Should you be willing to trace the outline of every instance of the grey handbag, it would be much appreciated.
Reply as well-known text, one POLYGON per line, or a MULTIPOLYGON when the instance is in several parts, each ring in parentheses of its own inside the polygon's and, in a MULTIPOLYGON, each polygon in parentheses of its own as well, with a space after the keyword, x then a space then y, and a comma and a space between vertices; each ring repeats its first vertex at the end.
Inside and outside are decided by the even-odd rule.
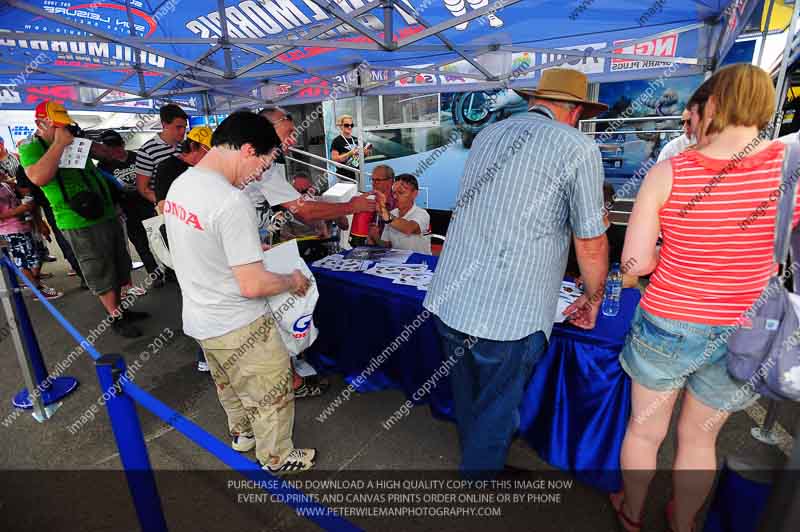
MULTIPOLYGON (((729 373, 736 379, 747 382, 760 394, 773 399, 800 401, 800 324, 789 297, 789 291, 784 287, 785 273, 782 275, 773 275, 764 290, 754 304, 745 314, 741 322, 728 339, 727 344, 728 351, 727 364, 729 373)), ((781 186, 783 190, 778 207, 775 226, 774 255, 777 264, 784 263, 788 253, 789 241, 792 234, 792 224, 799 173, 800 145, 787 146, 783 164, 781 186)), ((794 263, 787 270, 794 273, 798 264, 794 263)))

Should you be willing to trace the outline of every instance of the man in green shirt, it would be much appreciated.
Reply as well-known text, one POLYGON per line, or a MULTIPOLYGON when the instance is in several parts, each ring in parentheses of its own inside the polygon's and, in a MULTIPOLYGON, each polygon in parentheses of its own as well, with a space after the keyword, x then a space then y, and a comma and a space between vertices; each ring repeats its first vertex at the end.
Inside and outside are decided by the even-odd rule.
MULTIPOLYGON (((60 168, 60 162, 66 148, 73 143, 74 137, 68 128, 73 122, 62 105, 47 100, 36 107, 37 133, 19 146, 20 161, 31 181, 40 187, 50 203, 54 213, 56 224, 72 247, 89 288, 97 295, 107 312, 113 317, 112 330, 119 335, 130 338, 141 336, 141 331, 130 321, 146 318, 148 314, 120 308, 120 288, 131 281, 131 261, 123 231, 114 209, 109 184, 98 172, 91 160, 87 158, 84 168, 60 168)), ((107 147, 93 142, 90 154, 98 159, 107 156, 107 147)))

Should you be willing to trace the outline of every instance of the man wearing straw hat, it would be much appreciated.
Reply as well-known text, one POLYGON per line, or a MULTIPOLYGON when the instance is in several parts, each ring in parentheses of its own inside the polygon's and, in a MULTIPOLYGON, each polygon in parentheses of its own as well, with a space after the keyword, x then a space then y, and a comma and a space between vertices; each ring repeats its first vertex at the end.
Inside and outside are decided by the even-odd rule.
POLYGON ((557 68, 544 71, 536 90, 520 89, 516 91, 529 100, 529 112, 491 125, 477 136, 470 152, 444 248, 423 306, 434 314, 446 357, 456 361, 450 375, 462 454, 461 469, 464 477, 490 477, 503 468, 509 444, 519 425, 518 407, 536 362, 544 354, 553 323, 571 238, 574 233, 578 262, 588 295, 599 293, 600 297, 582 297, 564 311, 575 326, 593 329, 608 268, 608 247, 603 219, 603 169, 599 150, 593 141, 575 129, 579 120, 599 115, 607 106, 587 100, 587 77, 576 70, 557 68))

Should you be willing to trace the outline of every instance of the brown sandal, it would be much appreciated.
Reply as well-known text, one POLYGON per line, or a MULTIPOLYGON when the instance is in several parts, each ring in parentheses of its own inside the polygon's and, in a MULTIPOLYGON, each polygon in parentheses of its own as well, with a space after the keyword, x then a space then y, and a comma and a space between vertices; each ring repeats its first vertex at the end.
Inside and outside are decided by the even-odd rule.
POLYGON ((625 498, 624 492, 620 492, 618 493, 612 493, 609 495, 609 499, 617 515, 620 524, 625 531, 630 532, 636 532, 642 529, 643 525, 640 521, 636 521, 626 515, 623 509, 625 498))

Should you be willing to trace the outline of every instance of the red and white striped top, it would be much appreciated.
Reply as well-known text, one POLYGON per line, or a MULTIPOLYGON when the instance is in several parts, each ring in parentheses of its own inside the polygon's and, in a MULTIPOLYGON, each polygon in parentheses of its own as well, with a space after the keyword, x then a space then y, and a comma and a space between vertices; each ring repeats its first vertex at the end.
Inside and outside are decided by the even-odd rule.
MULTIPOLYGON (((773 260, 774 228, 785 145, 776 141, 762 151, 733 163, 729 160, 712 159, 693 150, 681 154, 671 159, 673 180, 670 197, 659 212, 662 240, 660 260, 641 301, 642 307, 652 314, 670 319, 713 325, 733 325, 758 297, 777 268, 773 260)), ((800 219, 800 209, 796 208, 793 221, 795 226, 800 219)))

